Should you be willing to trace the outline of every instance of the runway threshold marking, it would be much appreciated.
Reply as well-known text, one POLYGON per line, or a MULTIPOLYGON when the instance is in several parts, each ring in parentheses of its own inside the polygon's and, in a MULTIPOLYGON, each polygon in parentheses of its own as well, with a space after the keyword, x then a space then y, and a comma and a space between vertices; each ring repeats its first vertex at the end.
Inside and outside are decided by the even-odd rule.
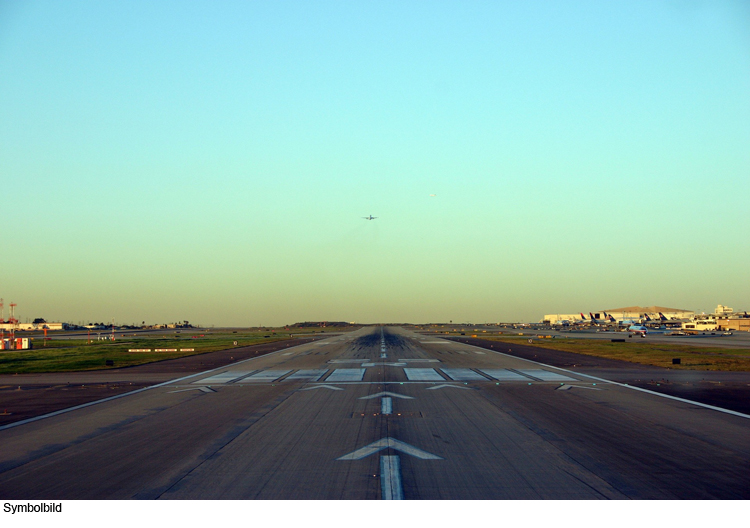
POLYGON ((528 381, 532 379, 523 375, 522 374, 505 369, 478 369, 483 373, 488 376, 498 381, 528 381))
POLYGON ((480 374, 468 368, 441 368, 440 370, 453 380, 458 381, 487 381, 487 378, 480 374))
POLYGON ((303 379, 310 381, 317 381, 328 372, 328 369, 302 369, 295 372, 289 376, 284 379, 284 381, 290 380, 294 380, 303 379))
POLYGON ((560 374, 553 372, 548 371, 541 369, 513 369, 524 375, 544 381, 579 381, 579 380, 560 374))
POLYGON ((398 455, 385 455, 380 457, 381 475, 381 488, 383 500, 404 500, 400 466, 400 459, 398 455))
POLYGON ((378 452, 384 449, 390 448, 395 450, 415 457, 424 460, 442 460, 443 458, 418 448, 396 439, 389 437, 385 437, 379 440, 340 457, 336 459, 341 461, 346 460, 360 460, 378 452))
POLYGON ((403 368, 404 372, 408 380, 413 381, 445 381, 443 377, 436 371, 432 368, 403 368))
POLYGON ((284 370, 273 369, 269 370, 263 370, 256 373, 248 377, 243 378, 235 382, 241 384, 247 383, 270 382, 277 379, 282 377, 292 371, 290 370, 284 370))
POLYGON ((365 368, 344 368, 342 369, 335 369, 328 377, 325 381, 328 382, 353 382, 362 381, 366 370, 365 368))
POLYGON ((206 378, 191 383, 194 384, 225 384, 246 376, 256 371, 250 370, 252 371, 228 371, 206 378))

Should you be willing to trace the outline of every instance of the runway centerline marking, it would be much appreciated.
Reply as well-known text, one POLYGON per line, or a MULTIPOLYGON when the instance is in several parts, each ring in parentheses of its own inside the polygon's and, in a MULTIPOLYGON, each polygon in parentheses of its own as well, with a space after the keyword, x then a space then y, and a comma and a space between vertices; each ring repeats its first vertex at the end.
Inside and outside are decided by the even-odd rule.
POLYGON ((381 488, 383 500, 404 500, 400 466, 400 459, 398 455, 385 455, 380 457, 381 475, 381 488))
POLYGON ((384 415, 388 415, 392 414, 392 398, 390 397, 383 397, 381 400, 381 413, 384 415))

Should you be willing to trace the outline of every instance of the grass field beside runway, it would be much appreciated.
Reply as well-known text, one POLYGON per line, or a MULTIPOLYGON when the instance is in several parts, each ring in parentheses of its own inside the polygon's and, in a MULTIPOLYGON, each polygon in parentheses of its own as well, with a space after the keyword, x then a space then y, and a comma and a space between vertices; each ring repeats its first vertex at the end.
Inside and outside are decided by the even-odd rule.
MULTIPOLYGON (((543 339, 533 338, 531 344, 536 347, 625 361, 647 365, 680 369, 718 370, 727 371, 750 371, 750 350, 737 348, 730 349, 699 347, 698 346, 644 342, 637 338, 628 339, 624 342, 615 342, 586 339, 543 339), (680 358, 681 364, 673 364, 673 358, 680 358)), ((509 336, 495 337, 481 336, 482 339, 507 343, 528 344, 529 336, 509 336)))
POLYGON ((131 366, 205 353, 283 340, 289 337, 288 333, 281 334, 241 332, 233 333, 222 333, 218 332, 204 333, 191 332, 158 337, 150 336, 145 337, 129 336, 112 341, 92 341, 89 345, 86 340, 48 340, 45 347, 41 339, 34 340, 34 349, 0 352, 0 374, 61 372, 105 369, 131 366), (150 352, 129 352, 130 349, 150 349, 150 352), (168 352, 156 352, 155 349, 168 349, 168 352), (108 366, 108 360, 114 364, 108 366))

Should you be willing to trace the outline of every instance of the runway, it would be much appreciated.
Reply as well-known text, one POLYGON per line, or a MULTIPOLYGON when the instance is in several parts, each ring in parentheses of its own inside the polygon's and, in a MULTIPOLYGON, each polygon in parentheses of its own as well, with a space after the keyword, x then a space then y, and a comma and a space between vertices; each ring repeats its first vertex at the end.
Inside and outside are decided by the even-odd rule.
POLYGON ((750 499, 750 417, 676 400, 465 344, 416 334, 401 328, 373 327, 286 349, 146 389, 138 393, 31 422, 0 428, 0 497, 4 499, 658 499, 750 499))

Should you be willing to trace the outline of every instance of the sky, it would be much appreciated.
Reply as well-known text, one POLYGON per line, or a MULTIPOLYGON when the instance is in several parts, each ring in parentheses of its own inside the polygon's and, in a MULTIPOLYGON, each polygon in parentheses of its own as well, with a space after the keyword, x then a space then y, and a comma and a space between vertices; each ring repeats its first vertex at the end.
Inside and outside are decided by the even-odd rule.
POLYGON ((544 314, 654 305, 710 312, 719 304, 750 310, 750 4, 742 1, 508 1, 128 2, 0 0, 0 174, 1 204, 0 297, 15 304, 19 320, 134 323, 183 321, 220 326, 281 325, 300 321, 413 322, 459 322, 539 321, 544 314))

